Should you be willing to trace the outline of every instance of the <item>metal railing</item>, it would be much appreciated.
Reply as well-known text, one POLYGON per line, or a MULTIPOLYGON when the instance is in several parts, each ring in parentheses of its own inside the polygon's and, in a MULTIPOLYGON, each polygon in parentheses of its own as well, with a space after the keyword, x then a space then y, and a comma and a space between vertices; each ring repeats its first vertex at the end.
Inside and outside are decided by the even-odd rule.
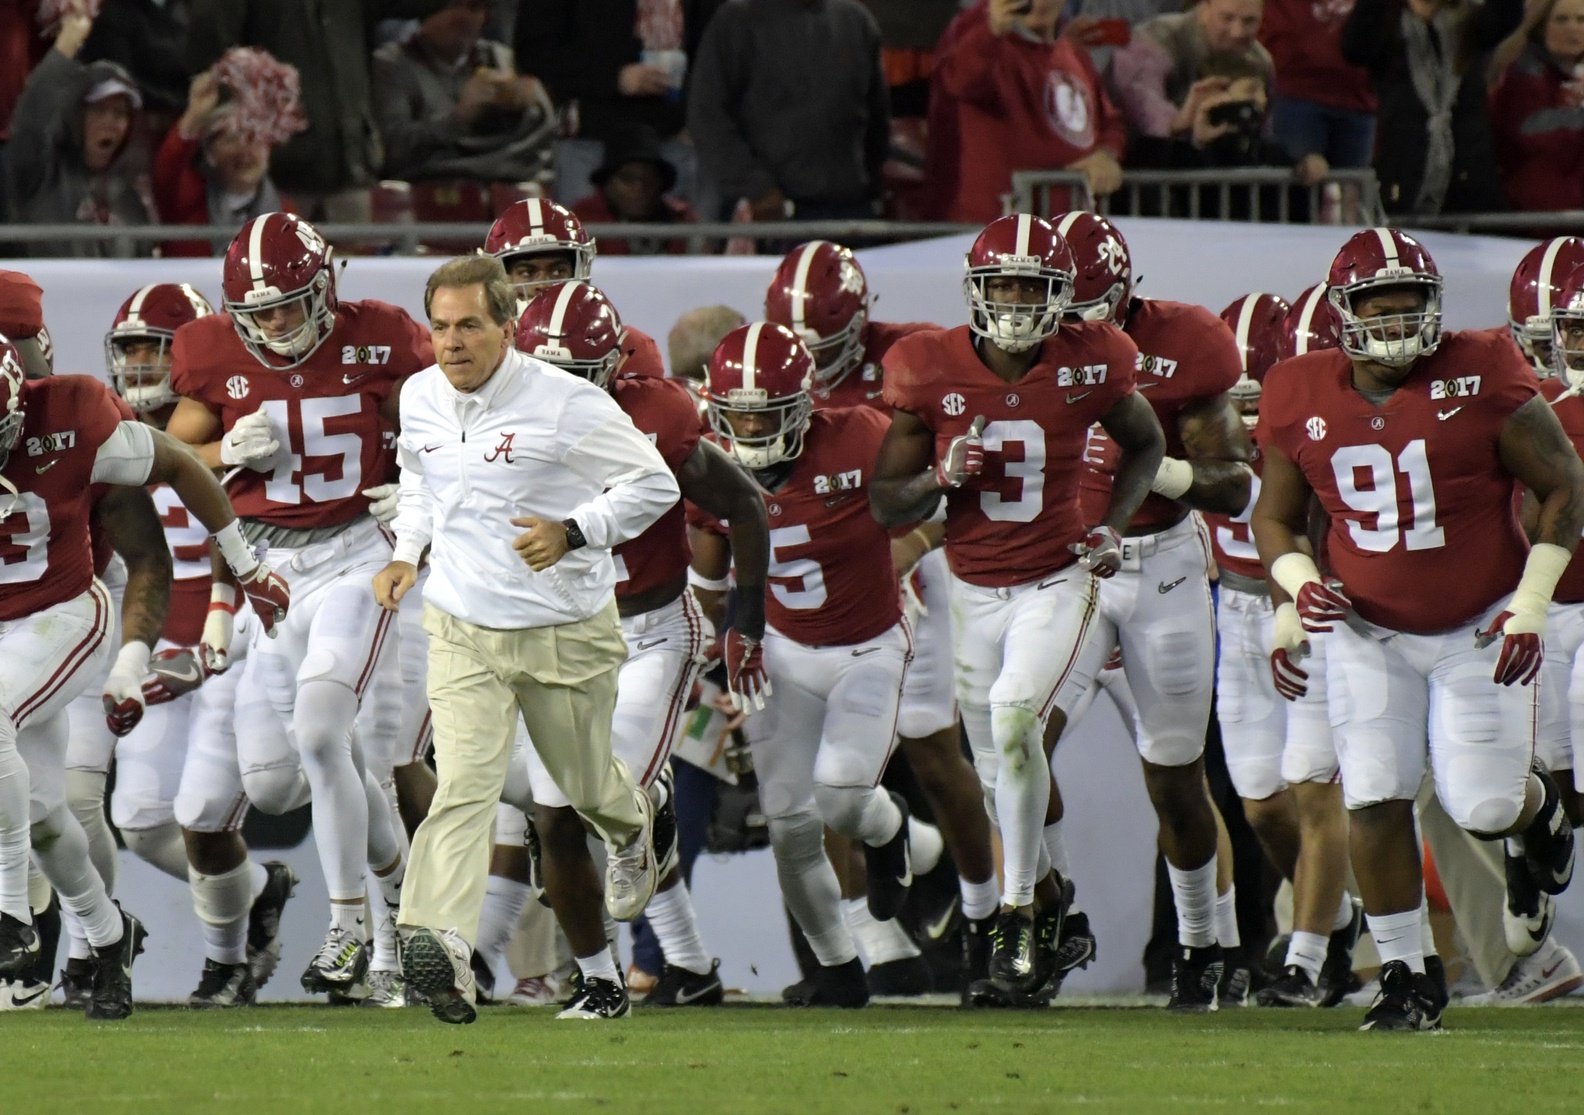
MULTIPOLYGON (((638 238, 664 240, 695 238, 725 240, 738 238, 799 241, 817 238, 866 243, 919 239, 978 230, 981 226, 929 221, 837 220, 739 223, 591 223, 585 227, 598 239, 638 238)), ((75 223, 71 224, 0 225, 0 244, 65 243, 152 244, 165 241, 229 240, 238 230, 228 226, 202 225, 113 226, 75 223)), ((417 253, 426 242, 484 244, 490 223, 385 222, 353 223, 324 222, 315 226, 332 244, 359 244, 407 254, 417 253)))
POLYGON ((1393 222, 1403 227, 1464 233, 1485 233, 1520 236, 1555 234, 1571 234, 1584 235, 1584 210, 1564 210, 1547 212, 1535 211, 1467 214, 1450 214, 1431 216, 1401 216, 1393 218, 1393 222))
POLYGON ((1372 169, 1333 169, 1326 177, 1309 186, 1296 181, 1292 171, 1278 166, 1195 170, 1124 170, 1121 187, 1116 193, 1096 199, 1084 174, 1071 171, 1019 171, 1012 175, 1012 191, 1004 199, 1007 212, 1028 212, 1047 215, 1080 207, 1105 214, 1282 223, 1380 224, 1385 222, 1378 181, 1372 169))

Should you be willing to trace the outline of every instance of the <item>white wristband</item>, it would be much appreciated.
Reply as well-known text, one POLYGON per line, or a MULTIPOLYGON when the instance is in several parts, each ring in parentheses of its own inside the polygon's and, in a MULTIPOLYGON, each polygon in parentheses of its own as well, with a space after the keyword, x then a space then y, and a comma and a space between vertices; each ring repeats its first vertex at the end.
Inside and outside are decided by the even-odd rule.
POLYGON ((239 594, 233 586, 217 582, 212 585, 210 602, 211 607, 218 605, 227 610, 233 612, 237 610, 239 602, 239 594))
POLYGON ((1188 461, 1172 457, 1166 456, 1162 460, 1151 486, 1152 491, 1170 499, 1180 499, 1192 485, 1194 480, 1192 464, 1188 461))
POLYGON ((237 520, 233 520, 212 536, 229 568, 239 577, 247 577, 257 568, 258 562, 251 547, 242 534, 237 520))
POLYGON ((1301 620, 1295 604, 1289 602, 1279 605, 1275 611, 1274 622, 1274 649, 1287 649, 1290 655, 1303 643, 1307 641, 1307 636, 1302 627, 1301 620))
POLYGON ((119 651, 112 672, 122 672, 141 679, 147 674, 151 653, 150 647, 140 640, 134 640, 123 645, 119 651))
POLYGON ((1281 556, 1272 563, 1269 570, 1270 577, 1295 601, 1305 584, 1321 581, 1320 571, 1312 558, 1305 554, 1295 551, 1281 556))
POLYGON ((1563 546, 1547 543, 1535 543, 1530 550, 1521 579, 1507 610, 1517 614, 1546 615, 1558 582, 1570 563, 1572 556, 1563 546))
POLYGON ((730 575, 717 579, 706 578, 690 565, 687 576, 688 582, 691 586, 715 592, 727 592, 730 588, 730 575))

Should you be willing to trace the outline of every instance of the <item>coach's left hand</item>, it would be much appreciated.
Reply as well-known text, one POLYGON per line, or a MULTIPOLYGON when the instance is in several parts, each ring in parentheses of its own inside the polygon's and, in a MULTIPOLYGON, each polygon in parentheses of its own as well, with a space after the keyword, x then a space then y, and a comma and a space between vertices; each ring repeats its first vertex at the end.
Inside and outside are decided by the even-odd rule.
POLYGON ((567 529, 563 523, 556 521, 548 521, 529 516, 510 519, 512 525, 526 528, 526 532, 514 540, 513 547, 528 565, 535 571, 542 571, 554 565, 568 552, 567 529))

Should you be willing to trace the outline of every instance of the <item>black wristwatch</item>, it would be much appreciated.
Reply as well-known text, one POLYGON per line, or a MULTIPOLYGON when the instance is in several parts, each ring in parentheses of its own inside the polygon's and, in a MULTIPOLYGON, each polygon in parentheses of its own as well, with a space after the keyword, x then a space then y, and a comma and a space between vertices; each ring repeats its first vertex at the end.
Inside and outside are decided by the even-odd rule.
POLYGON ((568 551, 580 549, 587 545, 587 541, 581 529, 575 520, 569 518, 561 522, 566 531, 566 539, 568 551))

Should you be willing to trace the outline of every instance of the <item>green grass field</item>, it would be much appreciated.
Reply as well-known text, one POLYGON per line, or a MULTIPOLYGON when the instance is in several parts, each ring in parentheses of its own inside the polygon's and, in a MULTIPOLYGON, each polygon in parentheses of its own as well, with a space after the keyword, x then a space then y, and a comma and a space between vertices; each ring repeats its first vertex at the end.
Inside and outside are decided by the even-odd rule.
POLYGON ((985 1110, 1194 1111, 1231 1108, 1344 1111, 1545 1112, 1578 1107, 1584 1087, 1584 1010, 1561 1007, 1520 1010, 1466 1009, 1449 1013, 1443 1034, 1356 1034, 1361 1010, 1285 1013, 1253 1010, 1180 1018, 1152 1009, 1057 1009, 1037 1014, 969 1013, 947 1008, 876 1006, 861 1012, 803 1011, 745 1005, 685 1013, 637 1012, 628 1020, 603 1024, 556 1022, 552 1010, 490 1009, 472 1027, 444 1027, 425 1012, 273 1007, 218 1014, 143 1007, 127 1024, 94 1024, 61 1010, 0 1016, 0 1068, 5 1112, 371 1112, 562 1111, 604 1109, 638 1112, 883 1112, 906 1115, 985 1110))

